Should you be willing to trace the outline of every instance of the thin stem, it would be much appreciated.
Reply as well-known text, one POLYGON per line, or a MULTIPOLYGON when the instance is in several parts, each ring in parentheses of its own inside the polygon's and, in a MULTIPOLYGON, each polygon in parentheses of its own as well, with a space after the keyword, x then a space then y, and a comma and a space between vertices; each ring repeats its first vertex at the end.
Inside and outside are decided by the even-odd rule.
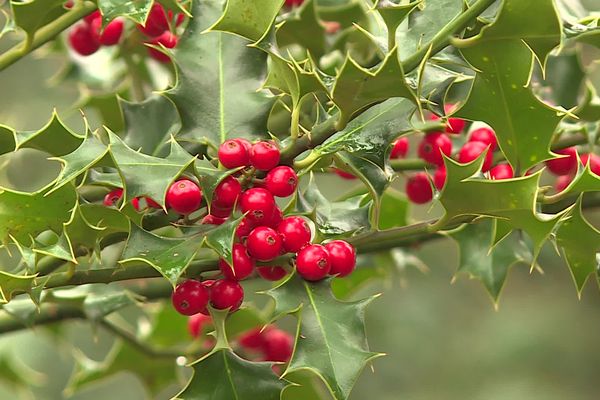
POLYGON ((126 48, 121 53, 127 67, 127 71, 131 82, 132 96, 134 101, 140 102, 144 100, 146 96, 144 82, 137 69, 137 66, 130 52, 126 48))
POLYGON ((52 40, 63 31, 80 20, 87 15, 94 11, 97 7, 95 3, 87 1, 76 3, 71 10, 45 26, 36 31, 33 38, 29 37, 22 42, 17 44, 5 52, 0 57, 0 71, 5 69, 44 44, 52 40))

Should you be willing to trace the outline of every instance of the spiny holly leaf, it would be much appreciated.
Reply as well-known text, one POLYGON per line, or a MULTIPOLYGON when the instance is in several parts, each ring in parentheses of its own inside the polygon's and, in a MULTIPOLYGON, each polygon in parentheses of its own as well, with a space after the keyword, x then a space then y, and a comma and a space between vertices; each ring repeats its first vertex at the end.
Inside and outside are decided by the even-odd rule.
POLYGON ((102 14, 104 21, 110 21, 115 18, 121 16, 127 17, 139 24, 144 24, 154 1, 152 0, 138 0, 134 1, 118 0, 98 0, 98 6, 102 14))
POLYGON ((297 314, 299 327, 293 356, 284 375, 298 370, 307 369, 318 375, 324 382, 336 400, 343 400, 347 399, 353 386, 366 363, 381 355, 368 351, 364 322, 365 308, 375 297, 355 302, 341 302, 334 298, 331 292, 329 280, 313 283, 307 282, 294 275, 279 286, 267 292, 275 301, 275 318, 288 314, 297 314))
POLYGON ((75 256, 73 252, 73 248, 69 236, 64 232, 59 236, 57 236, 56 241, 53 243, 45 245, 40 245, 36 242, 32 251, 37 254, 46 255, 55 258, 74 263, 77 263, 75 256))
POLYGON ((490 125, 496 132, 501 149, 515 170, 522 171, 552 156, 549 150, 550 141, 561 118, 554 109, 538 100, 528 86, 535 55, 543 67, 550 51, 560 44, 560 25, 553 3, 549 1, 533 1, 505 0, 497 20, 491 25, 483 29, 480 34, 472 38, 455 42, 467 61, 479 71, 476 76, 467 102, 456 115, 472 120, 481 120, 490 125), (536 18, 530 18, 535 13, 536 18))
POLYGON ((571 25, 567 24, 565 27, 565 34, 567 38, 581 43, 584 43, 600 48, 600 18, 590 18, 586 24, 581 24, 571 25))
POLYGON ((578 194, 588 192, 600 191, 600 177, 592 172, 590 168, 590 163, 586 164, 586 166, 582 167, 581 163, 578 163, 578 171, 576 175, 571 182, 568 187, 555 196, 560 196, 561 198, 568 194, 578 194))
POLYGON ((600 253, 600 232, 589 223, 582 214, 582 196, 580 196, 576 204, 571 210, 570 214, 563 220, 556 234, 556 239, 557 243, 562 249, 569 267, 578 291, 579 296, 581 292, 589 276, 598 273, 598 253, 600 253))
POLYGON ((177 70, 177 84, 165 94, 175 103, 181 117, 182 128, 179 139, 211 144, 217 146, 228 138, 241 137, 252 139, 266 134, 266 120, 273 100, 261 92, 257 92, 261 85, 266 63, 266 53, 247 46, 247 41, 239 37, 219 32, 203 32, 221 15, 223 2, 219 0, 200 0, 192 3, 193 17, 175 52, 175 59, 177 70))
POLYGON ((131 231, 121 259, 120 263, 126 263, 132 261, 141 261, 147 263, 158 271, 174 286, 181 275, 185 270, 196 254, 201 246, 202 240, 199 236, 194 236, 187 238, 169 238, 158 236, 150 232, 146 231, 132 223, 131 231))
POLYGON ((136 294, 126 290, 116 290, 110 287, 105 287, 101 290, 96 289, 85 296, 83 303, 83 310, 89 320, 98 320, 118 310, 131 305, 139 304, 143 298, 136 294))
POLYGON ((125 204, 136 197, 147 195, 158 203, 163 205, 166 192, 171 183, 185 171, 195 159, 174 140, 170 142, 171 146, 169 155, 164 158, 155 157, 137 152, 128 147, 118 136, 110 131, 110 153, 125 185, 125 204))
POLYGON ((98 245, 103 238, 109 235, 119 232, 129 232, 129 222, 126 216, 114 208, 96 204, 82 204, 75 210, 73 218, 65 227, 74 247, 80 246, 97 251, 99 251, 98 245))
POLYGON ((331 236, 348 234, 360 231, 369 226, 369 204, 361 206, 362 197, 353 198, 340 202, 331 202, 322 195, 317 186, 313 175, 311 174, 309 182, 306 188, 298 194, 297 207, 299 211, 312 214, 316 225, 320 233, 326 236, 331 236))
POLYGON ((406 197, 403 193, 392 188, 388 188, 383 194, 381 200, 379 222, 378 228, 382 230, 407 225, 408 207, 408 201, 406 197))
MULTIPOLYGON (((388 0, 377 0, 374 8, 381 16, 385 23, 387 30, 388 37, 396 37, 396 32, 398 27, 415 8, 421 4, 423 0, 417 0, 407 4, 401 4, 388 0)), ((393 43, 393 41, 388 38, 388 43, 393 43)))
POLYGON ((326 53, 325 30, 318 18, 316 13, 315 0, 307 0, 297 11, 291 14, 282 24, 277 27, 275 35, 277 43, 280 47, 284 47, 297 44, 307 49, 312 56, 318 59, 326 53))
POLYGON ((4 304, 9 302, 14 294, 29 292, 31 291, 36 275, 14 275, 0 270, 0 304, 4 304))
POLYGON ((460 257, 458 269, 455 274, 466 273, 472 278, 480 279, 495 303, 497 303, 510 267, 518 263, 532 264, 532 255, 525 244, 520 240, 518 232, 514 232, 492 247, 492 240, 494 232, 494 220, 488 219, 479 222, 466 225, 450 233, 451 237, 458 243, 460 257))
POLYGON ((211 230, 207 233, 204 240, 207 246, 213 249, 217 253, 219 257, 224 259, 231 265, 233 265, 232 258, 232 249, 235 239, 235 232, 242 219, 241 217, 237 219, 231 219, 211 230))
POLYGON ((124 128, 123 112, 121 107, 119 94, 110 92, 106 94, 102 93, 84 92, 78 102, 73 108, 87 110, 92 109, 100 115, 102 124, 108 127, 115 132, 121 132, 124 128))
POLYGON ((78 147, 84 139, 84 136, 75 133, 65 126, 58 116, 57 112, 54 112, 49 122, 39 130, 35 131, 17 131, 6 126, 0 126, 0 154, 4 154, 10 152, 15 151, 21 148, 32 148, 46 152, 54 156, 59 156, 71 153, 78 147))
POLYGON ((59 234, 63 232, 63 224, 71 219, 72 212, 77 202, 77 195, 72 185, 65 185, 58 190, 48 194, 47 190, 34 193, 25 193, 6 190, 0 192, 0 242, 6 243, 10 236, 22 243, 28 242, 31 237, 47 230, 51 230, 59 234))
POLYGON ((25 31, 28 36, 32 37, 38 29, 55 19, 66 11, 63 7, 64 0, 27 1, 27 2, 12 0, 10 2, 13 18, 16 25, 25 31))
POLYGON ((209 205, 212 201, 212 197, 217 186, 223 179, 235 172, 235 170, 228 170, 224 171, 217 168, 209 161, 205 158, 201 159, 195 159, 194 166, 196 174, 199 178, 200 185, 202 189, 203 196, 206 198, 209 205))
POLYGON ((515 229, 523 229, 533 240, 535 250, 534 253, 536 257, 542 245, 546 240, 558 222, 559 215, 551 216, 537 213, 534 208, 538 192, 538 183, 541 172, 520 178, 504 180, 490 180, 476 177, 482 165, 483 156, 468 164, 459 164, 446 157, 447 180, 439 198, 440 202, 447 212, 445 218, 451 219, 458 216, 471 215, 491 216, 504 219, 515 229))
POLYGON ((174 398, 184 400, 200 400, 223 399, 250 400, 279 400, 281 392, 286 384, 273 373, 270 363, 260 363, 247 361, 238 356, 230 349, 220 349, 209 354, 193 364, 194 375, 184 390, 174 398))
POLYGON ((348 56, 338 75, 330 97, 338 107, 343 116, 348 120, 358 111, 367 106, 394 97, 401 97, 406 98, 416 103, 415 95, 406 82, 403 70, 398 58, 396 47, 387 54, 381 65, 374 70, 368 70, 362 67, 348 56))
POLYGON ((213 31, 223 31, 236 34, 246 38, 252 41, 257 42, 268 32, 274 22, 276 17, 285 0, 257 0, 253 1, 239 0, 227 0, 224 13, 214 25, 209 28, 213 31))
POLYGON ((166 155, 169 147, 168 142, 171 136, 175 136, 181 127, 181 123, 175 107, 169 99, 159 94, 156 94, 138 103, 130 102, 120 98, 119 102, 123 111, 126 127, 126 134, 124 140, 128 146, 145 154, 162 157, 166 155))

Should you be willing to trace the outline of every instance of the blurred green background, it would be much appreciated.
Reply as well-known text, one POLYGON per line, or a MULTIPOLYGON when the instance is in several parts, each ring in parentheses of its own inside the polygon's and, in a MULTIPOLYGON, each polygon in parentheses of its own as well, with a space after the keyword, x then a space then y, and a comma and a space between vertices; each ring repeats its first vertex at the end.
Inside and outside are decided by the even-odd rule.
MULTIPOLYGON (((450 240, 439 240, 413 250, 430 269, 426 274, 412 267, 399 272, 391 282, 365 289, 361 295, 380 292, 385 293, 369 308, 367 330, 372 349, 388 354, 373 363, 373 372, 368 367, 359 379, 351 399, 404 400, 449 399, 496 400, 531 400, 598 399, 597 378, 600 371, 600 296, 595 282, 590 282, 579 301, 567 268, 549 245, 540 257, 545 274, 529 273, 527 266, 519 266, 511 272, 497 311, 480 283, 462 276, 451 284, 458 257, 455 244, 450 240)), ((44 328, 11 336, 10 342, 0 338, 0 353, 15 350, 5 348, 19 342, 24 350, 18 353, 23 362, 10 370, 0 363, 0 399, 59 399, 63 398, 92 399, 145 399, 149 396, 140 381, 132 374, 120 373, 110 378, 109 385, 99 389, 92 385, 73 397, 63 391, 73 372, 72 358, 67 347, 56 346, 49 339, 56 330, 44 328), (14 368, 24 371, 32 377, 29 390, 21 391, 11 386, 10 381, 14 368), (50 374, 38 376, 28 368, 35 364, 50 374)), ((0 123, 21 129, 37 129, 45 123, 54 107, 73 127, 81 126, 80 115, 70 107, 78 100, 78 89, 72 82, 50 87, 48 81, 60 68, 60 60, 39 59, 33 56, 21 61, 0 74, 0 123)), ((62 339, 87 340, 93 348, 107 345, 83 324, 68 324, 61 334, 62 339)), ((28 168, 31 175, 38 172, 40 166, 24 154, 18 163, 0 164, 0 174, 11 173, 10 168, 28 168)), ((322 186, 331 195, 339 194, 349 183, 331 175, 322 186)), ((420 207, 412 211, 415 218, 427 217, 427 208, 420 207)))

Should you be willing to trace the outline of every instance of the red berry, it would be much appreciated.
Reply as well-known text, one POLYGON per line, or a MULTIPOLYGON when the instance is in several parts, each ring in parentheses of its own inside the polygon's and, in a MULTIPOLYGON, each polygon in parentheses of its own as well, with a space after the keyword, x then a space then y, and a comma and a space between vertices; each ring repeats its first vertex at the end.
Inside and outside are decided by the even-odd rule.
POLYGON ((484 151, 487 151, 484 160, 482 167, 482 172, 486 172, 489 171, 493 162, 493 152, 488 149, 488 145, 481 142, 467 142, 461 149, 458 155, 458 161, 463 164, 471 162, 478 158, 484 151))
POLYGON ((298 177, 294 170, 287 166, 279 166, 270 170, 267 174, 265 180, 266 189, 270 191, 274 196, 281 197, 288 197, 294 193, 298 184, 298 177))
POLYGON ((182 179, 173 183, 168 189, 166 197, 166 202, 175 212, 182 214, 189 214, 195 211, 199 208, 202 201, 202 194, 201 190, 196 183, 186 179, 182 179))
POLYGON ((139 197, 137 197, 132 200, 132 204, 135 210, 139 212, 141 209, 139 203, 139 197))
POLYGON ((276 231, 270 227, 260 226, 252 230, 252 232, 248 235, 247 242, 248 253, 257 260, 265 262, 270 261, 277 257, 280 253, 282 248, 282 240, 276 231))
POLYGON ((577 170, 577 151, 575 147, 571 147, 556 151, 554 153, 567 156, 565 157, 552 159, 545 162, 546 165, 551 172, 556 175, 564 175, 568 174, 573 173, 577 170))
POLYGON ((335 173, 342 178, 348 180, 354 180, 358 178, 356 176, 352 174, 337 168, 334 168, 333 171, 335 173))
POLYGON ((214 281, 210 291, 210 304, 216 309, 220 310, 229 309, 231 313, 235 311, 239 308, 243 301, 244 293, 242 286, 237 281, 225 279, 214 281))
POLYGON ((68 37, 69 42, 72 49, 79 54, 83 56, 87 56, 92 54, 96 52, 100 47, 100 43, 95 39, 92 33, 90 26, 84 23, 79 23, 72 28, 69 32, 68 37))
POLYGON ((356 252, 354 246, 343 240, 335 240, 326 244, 325 247, 329 255, 331 265, 330 274, 342 277, 349 275, 354 269, 356 265, 356 252))
POLYGON ((102 30, 102 18, 98 17, 92 21, 91 26, 91 30, 92 34, 98 42, 102 45, 109 46, 116 45, 119 41, 121 37, 124 27, 124 23, 122 19, 118 18, 113 20, 102 30))
POLYGON ((584 166, 590 164, 590 168, 591 172, 595 174, 600 176, 600 157, 594 154, 585 154, 581 156, 581 160, 584 166))
POLYGON ((270 281, 279 281, 287 275, 287 271, 283 267, 279 266, 262 266, 256 268, 258 275, 264 279, 270 281))
POLYGON ((142 196, 144 197, 137 197, 132 200, 132 204, 134 208, 136 211, 140 211, 142 208, 140 205, 140 199, 144 200, 146 204, 146 208, 145 206, 144 209, 149 207, 157 209, 162 209, 162 207, 156 202, 150 198, 146 196, 142 196))
POLYGON ((182 24, 185 19, 185 15, 182 13, 176 13, 174 17, 173 12, 174 11, 168 10, 167 15, 168 15, 168 19, 175 22, 175 26, 178 27, 182 24))
POLYGON ((485 144, 490 146, 490 151, 494 151, 497 146, 497 138, 494 131, 490 128, 486 127, 481 127, 471 132, 469 139, 470 142, 476 141, 481 142, 485 144))
POLYGON ((222 180, 215 189, 213 197, 213 205, 223 208, 232 208, 236 203, 242 191, 241 185, 237 179, 231 176, 228 176, 222 180))
POLYGON ((401 138, 397 140, 396 140, 393 146, 390 154, 390 158, 393 159, 403 158, 407 155, 409 147, 409 142, 408 138, 404 137, 401 138))
POLYGON ((267 171, 272 169, 278 165, 280 160, 280 151, 274 143, 265 141, 261 141, 254 144, 251 149, 250 154, 250 162, 252 166, 259 170, 263 170, 267 171))
POLYGON ((497 165, 489 170, 491 180, 497 180, 510 179, 514 177, 514 172, 510 164, 506 163, 502 163, 497 165))
POLYGON ((274 328, 263 333, 265 360, 275 362, 288 362, 292 356, 294 345, 294 338, 288 333, 280 329, 274 328))
MULTIPOLYGON (((467 123, 462 118, 449 117, 447 123, 445 130, 448 133, 457 134, 461 133, 467 123)), ((450 114, 454 111, 455 105, 451 104, 445 104, 444 109, 446 114, 450 114)), ((431 117, 432 120, 438 120, 439 118, 436 114, 431 117)))
POLYGON ((317 244, 313 244, 303 248, 297 255, 296 264, 297 273, 306 280, 313 281, 317 281, 323 279, 329 274, 331 267, 330 258, 329 254, 324 246, 317 244))
POLYGON ((244 148, 248 151, 248 155, 249 155, 252 147, 252 143, 248 140, 244 138, 237 138, 233 140, 235 140, 237 141, 244 146, 244 148))
POLYGON ((228 218, 231 214, 233 210, 233 207, 221 207, 213 203, 210 208, 210 214, 218 218, 228 218))
POLYGON ((220 145, 218 152, 218 157, 221 164, 226 168, 230 169, 247 166, 249 163, 249 152, 239 138, 234 140, 227 140, 220 145))
POLYGON ((311 241, 311 231, 309 225, 302 217, 296 216, 291 216, 283 219, 276 229, 282 240, 283 248, 288 252, 295 253, 299 251, 311 241))
POLYGON ((159 36, 169 29, 169 25, 166 13, 161 4, 155 3, 152 7, 149 13, 146 21, 144 25, 138 25, 138 29, 143 33, 148 36, 153 37, 159 36))
POLYGON ((446 181, 447 175, 447 171, 445 167, 439 167, 435 172, 433 176, 433 181, 436 188, 441 191, 443 188, 446 181))
POLYGON ((452 152, 452 141, 446 134, 439 132, 435 132, 426 135, 419 145, 418 152, 419 157, 428 162, 440 166, 444 163, 442 154, 450 156, 452 152))
POLYGON ((560 175, 562 176, 558 176, 555 182, 555 189, 557 192, 561 192, 567 188, 573 180, 573 176, 571 175, 560 175))
POLYGON ((247 217, 255 223, 261 223, 271 217, 275 210, 276 204, 273 195, 268 190, 261 188, 251 188, 240 195, 240 206, 243 213, 247 213, 247 217))
POLYGON ((238 243, 233 245, 232 254, 233 268, 228 264, 226 260, 222 259, 219 260, 219 267, 225 278, 232 280, 242 280, 251 275, 255 267, 255 263, 248 253, 246 247, 238 243))
POLYGON ((211 323, 212 321, 211 317, 200 313, 197 314, 193 315, 188 318, 188 331, 193 338, 198 338, 203 330, 204 326, 211 323))
POLYGON ((228 219, 224 218, 220 218, 210 214, 208 215, 207 215, 201 220, 201 224, 210 225, 222 225, 228 219))
POLYGON ((209 298, 209 292, 205 286, 201 282, 194 280, 186 280, 177 286, 172 295, 172 302, 175 309, 181 314, 189 316, 199 313, 206 308, 209 298))
POLYGON ((428 175, 424 172, 418 172, 407 180, 406 185, 406 194, 410 201, 417 204, 424 204, 432 200, 433 196, 433 191, 429 179, 428 175))
MULTIPOLYGON (((83 21, 88 24, 91 25, 93 21, 97 19, 102 17, 100 12, 99 10, 95 10, 83 18, 83 21)), ((67 7, 69 8, 73 7, 71 6, 72 7, 67 7)))
POLYGON ((301 5, 304 1, 305 0, 285 0, 285 5, 289 7, 292 7, 301 5))
MULTIPOLYGON (((152 39, 149 43, 159 46, 161 45, 169 49, 175 48, 178 42, 178 37, 169 31, 165 31, 165 32, 156 38, 152 39)), ((148 47, 148 52, 151 57, 160 62, 166 63, 170 61, 170 56, 161 51, 151 47, 148 47)))
POLYGON ((282 210, 278 207, 276 206, 273 212, 270 217, 262 221, 262 225, 270 227, 275 229, 283 219, 283 214, 282 210))
POLYGON ((241 221, 236 230, 236 235, 239 239, 243 239, 247 237, 254 228, 257 225, 253 221, 246 217, 244 217, 241 221))
POLYGON ((240 346, 246 349, 257 350, 262 350, 265 344, 264 339, 264 334, 267 330, 272 329, 269 325, 263 329, 259 327, 250 330, 245 332, 238 337, 238 342, 240 346))
POLYGON ((104 198, 103 203, 105 206, 112 206, 122 198, 123 194, 123 189, 119 188, 117 188, 106 194, 104 198))

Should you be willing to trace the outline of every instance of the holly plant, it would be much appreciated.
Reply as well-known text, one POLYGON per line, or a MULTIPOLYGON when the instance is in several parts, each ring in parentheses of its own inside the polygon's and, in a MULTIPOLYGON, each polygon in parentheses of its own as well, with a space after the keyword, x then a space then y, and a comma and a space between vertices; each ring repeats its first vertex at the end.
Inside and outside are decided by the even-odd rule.
MULTIPOLYGON (((569 267, 578 295, 588 280, 599 280, 600 231, 589 222, 589 210, 600 205, 600 157, 596 154, 600 128, 599 82, 592 77, 600 46, 600 17, 577 0, 103 0, 10 0, 1 5, 2 17, 0 69, 15 68, 28 55, 63 63, 53 83, 75 84, 82 94, 72 110, 55 111, 37 131, 0 125, 0 169, 15 169, 23 151, 43 156, 49 166, 30 170, 30 181, 56 172, 34 189, 3 173, 0 182, 0 333, 44 326, 74 353, 72 377, 60 387, 63 394, 74 393, 87 384, 120 371, 133 371, 154 398, 199 399, 348 399, 362 370, 375 366, 384 349, 369 349, 364 316, 375 297, 363 295, 368 284, 398 279, 401 268, 419 263, 414 249, 429 240, 454 240, 460 252, 458 274, 479 279, 496 305, 511 266, 523 264, 533 272, 544 270, 538 259, 545 244, 569 267), (59 327, 71 319, 85 320, 89 344, 80 343, 59 327)), ((3 376, 31 389, 32 383, 19 380, 19 366, 3 368, 3 376)), ((41 345, 28 341, 32 353, 41 345)))

